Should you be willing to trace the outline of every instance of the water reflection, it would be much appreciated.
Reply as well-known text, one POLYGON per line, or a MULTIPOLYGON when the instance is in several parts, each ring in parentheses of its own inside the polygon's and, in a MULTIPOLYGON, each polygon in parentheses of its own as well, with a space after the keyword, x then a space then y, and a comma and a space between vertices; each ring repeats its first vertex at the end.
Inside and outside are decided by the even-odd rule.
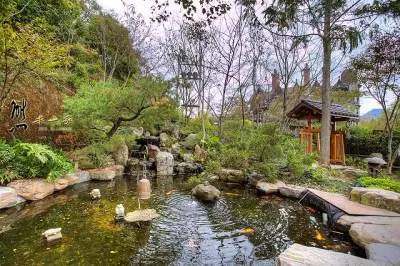
POLYGON ((213 204, 204 204, 191 197, 189 193, 182 189, 182 179, 174 179, 170 177, 161 177, 151 180, 153 192, 150 200, 140 200, 141 208, 154 208, 161 216, 149 225, 141 228, 114 224, 115 206, 122 203, 126 212, 138 209, 138 202, 136 190, 137 177, 123 177, 111 182, 93 182, 77 185, 38 202, 26 204, 22 209, 10 209, 0 213, 0 228, 4 227, 10 229, 0 235, 0 264, 11 265, 41 264, 64 265, 118 265, 122 264, 163 265, 216 265, 220 264, 229 265, 274 265, 276 256, 293 242, 321 247, 327 246, 336 242, 328 237, 323 241, 316 241, 315 236, 316 229, 327 237, 327 228, 322 226, 317 216, 317 224, 308 218, 312 215, 302 206, 296 202, 275 196, 262 199, 256 196, 254 191, 242 188, 217 186, 227 194, 213 204), (53 227, 62 227, 64 237, 59 243, 50 246, 42 241, 40 234, 47 229, 53 227), (103 197, 98 201, 92 203, 87 192, 95 188, 100 188, 103 197))

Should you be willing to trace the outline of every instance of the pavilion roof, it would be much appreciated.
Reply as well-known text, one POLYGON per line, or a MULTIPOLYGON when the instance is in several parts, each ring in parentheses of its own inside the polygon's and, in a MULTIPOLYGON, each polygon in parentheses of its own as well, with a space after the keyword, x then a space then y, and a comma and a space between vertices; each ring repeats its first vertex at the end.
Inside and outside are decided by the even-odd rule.
MULTIPOLYGON (((294 107, 287 115, 288 117, 298 119, 300 120, 307 119, 310 114, 312 119, 316 119, 316 118, 320 119, 322 115, 322 102, 306 99, 304 99, 294 107)), ((346 109, 340 104, 330 104, 331 120, 334 121, 339 121, 358 120, 360 116, 346 109)))

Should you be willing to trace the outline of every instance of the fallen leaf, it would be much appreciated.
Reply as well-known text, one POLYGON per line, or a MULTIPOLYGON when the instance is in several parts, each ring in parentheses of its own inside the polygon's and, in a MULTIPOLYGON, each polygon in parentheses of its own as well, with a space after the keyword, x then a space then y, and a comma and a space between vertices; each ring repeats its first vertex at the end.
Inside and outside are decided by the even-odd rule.
POLYGON ((111 254, 113 254, 117 253, 117 251, 110 251, 111 254))

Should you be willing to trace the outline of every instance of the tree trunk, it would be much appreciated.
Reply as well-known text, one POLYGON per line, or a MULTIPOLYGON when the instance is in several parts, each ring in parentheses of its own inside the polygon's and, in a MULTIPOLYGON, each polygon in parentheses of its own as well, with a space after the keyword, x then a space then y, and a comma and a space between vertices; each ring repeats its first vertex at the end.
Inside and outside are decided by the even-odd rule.
POLYGON ((323 45, 323 74, 322 97, 322 108, 321 131, 321 144, 319 161, 321 164, 328 165, 330 164, 330 138, 331 134, 330 117, 330 103, 331 99, 330 90, 330 82, 331 60, 331 31, 330 27, 331 21, 331 4, 330 0, 324 0, 324 34, 322 39, 323 45))
POLYGON ((387 162, 388 160, 387 168, 388 174, 392 174, 392 170, 393 162, 395 160, 392 160, 393 154, 392 148, 393 136, 393 131, 389 126, 388 128, 388 155, 387 162))
POLYGON ((282 117, 282 125, 284 124, 286 116, 287 104, 287 92, 288 84, 285 84, 284 87, 283 96, 283 100, 282 117))
POLYGON ((108 133, 107 132, 107 137, 110 138, 115 134, 121 124, 121 120, 119 119, 115 122, 114 122, 112 127, 108 133))

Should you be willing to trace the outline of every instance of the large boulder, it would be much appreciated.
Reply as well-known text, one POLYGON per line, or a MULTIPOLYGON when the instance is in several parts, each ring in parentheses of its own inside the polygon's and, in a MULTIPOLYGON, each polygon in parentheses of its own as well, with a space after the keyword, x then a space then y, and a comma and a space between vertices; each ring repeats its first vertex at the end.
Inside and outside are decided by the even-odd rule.
POLYGON ((126 165, 129 158, 129 151, 128 146, 124 143, 123 143, 113 152, 112 156, 115 162, 115 164, 120 165, 126 165))
POLYGON ((391 265, 396 266, 400 265, 400 247, 388 244, 372 243, 367 245, 366 244, 365 250, 367 258, 371 260, 375 261, 381 265, 391 265))
POLYGON ((159 152, 157 155, 156 159, 157 175, 163 176, 172 175, 173 173, 174 163, 174 159, 172 154, 167 152, 159 152))
POLYGON ((113 180, 116 176, 116 170, 110 167, 103 167, 105 168, 101 168, 88 170, 89 174, 91 180, 108 181, 109 181, 113 180))
POLYGON ((187 174, 200 173, 204 170, 202 165, 197 163, 191 162, 182 162, 178 164, 175 167, 176 172, 181 175, 187 174))
POLYGON ((197 134, 189 134, 182 143, 183 146, 188 149, 194 149, 196 145, 197 143, 198 145, 198 138, 197 134))
POLYGON ((220 180, 227 182, 236 183, 244 183, 246 182, 246 178, 242 170, 230 169, 222 168, 221 170, 220 168, 219 174, 220 180))
POLYGON ((14 188, 18 195, 28 200, 39 200, 44 198, 49 195, 53 194, 55 190, 55 185, 47 182, 45 179, 41 179, 35 178, 37 179, 26 179, 16 180, 8 184, 8 187, 14 188))
POLYGON ((199 199, 199 200, 206 201, 214 201, 218 199, 220 195, 220 191, 215 187, 211 185, 206 181, 204 184, 200 184, 193 188, 192 191, 192 195, 199 199))
POLYGON ((265 194, 271 194, 278 193, 280 187, 284 187, 285 185, 283 182, 279 181, 278 181, 275 183, 270 183, 262 181, 258 181, 256 186, 257 190, 258 190, 265 194))
POLYGON ((277 265, 284 266, 322 266, 320 265, 329 266, 355 265, 362 266, 376 266, 381 265, 373 261, 347 254, 313 247, 309 247, 298 244, 295 243, 279 255, 277 265))
POLYGON ((288 184, 285 184, 279 187, 279 193, 284 196, 286 197, 300 199, 303 194, 306 190, 306 188, 299 186, 292 185, 288 184))
POLYGON ((393 245, 400 246, 400 226, 396 225, 381 225, 371 224, 353 223, 350 228, 349 233, 354 243, 362 247, 364 247, 369 244, 374 243, 392 244, 393 245))
POLYGON ((352 189, 350 195, 350 199, 365 205, 386 209, 391 211, 400 212, 400 193, 395 192, 382 189, 374 188, 366 188, 356 187, 352 189))
POLYGON ((9 187, 0 187, 0 209, 12 207, 18 204, 18 195, 14 189, 9 187))

